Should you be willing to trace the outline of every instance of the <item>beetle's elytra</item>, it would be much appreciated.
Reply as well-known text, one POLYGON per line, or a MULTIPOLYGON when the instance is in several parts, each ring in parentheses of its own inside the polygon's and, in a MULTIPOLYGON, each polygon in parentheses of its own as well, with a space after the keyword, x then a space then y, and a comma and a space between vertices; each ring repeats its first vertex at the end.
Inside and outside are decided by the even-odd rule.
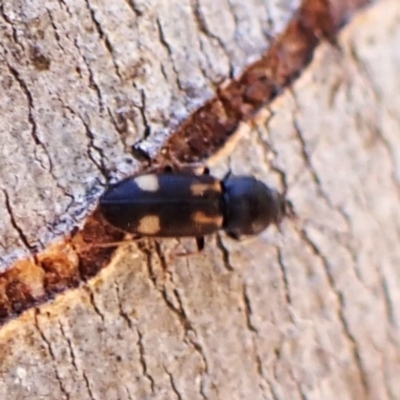
POLYGON ((231 236, 237 238, 243 235, 256 235, 273 223, 278 224, 288 212, 289 202, 280 194, 255 178, 246 176, 231 176, 221 181, 209 175, 201 175, 181 173, 162 173, 160 174, 146 174, 124 180, 110 187, 100 199, 100 209, 105 219, 112 225, 120 230, 141 236, 168 237, 194 237, 199 238, 223 229, 231 236))

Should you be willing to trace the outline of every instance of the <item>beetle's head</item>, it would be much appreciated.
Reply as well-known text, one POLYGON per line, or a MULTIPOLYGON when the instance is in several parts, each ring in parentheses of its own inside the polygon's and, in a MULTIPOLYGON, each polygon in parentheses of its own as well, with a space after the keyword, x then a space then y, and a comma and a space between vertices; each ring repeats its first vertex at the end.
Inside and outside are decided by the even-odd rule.
POLYGON ((285 196, 270 188, 263 183, 252 177, 243 176, 239 177, 231 177, 224 181, 224 200, 225 204, 224 229, 230 234, 237 237, 243 235, 254 235, 258 234, 264 230, 271 224, 279 224, 285 217, 294 215, 293 206, 285 197, 285 196))

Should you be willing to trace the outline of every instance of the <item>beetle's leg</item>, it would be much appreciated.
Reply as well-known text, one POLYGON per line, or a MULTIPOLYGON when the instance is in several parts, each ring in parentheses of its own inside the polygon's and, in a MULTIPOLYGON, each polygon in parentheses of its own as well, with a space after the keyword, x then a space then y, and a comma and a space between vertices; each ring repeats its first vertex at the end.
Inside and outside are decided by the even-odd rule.
POLYGON ((155 173, 153 172, 172 173, 177 172, 185 174, 198 175, 207 175, 210 173, 209 168, 205 166, 205 164, 201 162, 191 163, 181 163, 174 155, 169 155, 168 159, 157 160, 155 164, 149 163, 148 168, 146 168, 145 173, 155 173))
POLYGON ((165 162, 165 163, 154 165, 148 168, 144 171, 146 174, 157 173, 175 173, 177 172, 182 174, 199 175, 209 175, 210 173, 209 169, 202 164, 198 163, 194 164, 181 164, 177 165, 172 162, 172 163, 165 162))
POLYGON ((210 173, 209 169, 204 164, 198 163, 194 163, 190 164, 181 164, 176 168, 171 172, 173 172, 177 171, 177 172, 185 174, 198 175, 209 175, 210 173))
POLYGON ((140 238, 137 238, 133 239, 128 239, 120 241, 113 242, 99 243, 93 244, 89 246, 93 247, 98 248, 103 248, 116 247, 136 241, 140 240, 140 238))
POLYGON ((138 142, 131 146, 131 152, 134 158, 139 161, 145 163, 150 166, 152 161, 151 158, 148 153, 139 147, 139 142, 138 142))
POLYGON ((196 240, 197 250, 195 251, 180 252, 174 253, 171 256, 172 260, 176 257, 184 257, 194 255, 201 253, 204 249, 205 245, 205 242, 204 237, 196 237, 195 240, 196 240))
POLYGON ((163 164, 159 164, 153 165, 145 169, 141 174, 145 174, 162 173, 171 173, 174 171, 173 166, 167 163, 161 163, 163 164))
POLYGON ((196 243, 198 251, 199 252, 203 251, 205 246, 205 241, 204 237, 196 237, 196 243))
POLYGON ((234 232, 226 232, 227 235, 231 238, 235 240, 240 241, 242 240, 242 237, 238 234, 234 232))
POLYGON ((174 155, 169 155, 168 159, 164 158, 160 158, 155 160, 152 160, 148 153, 139 147, 140 141, 132 146, 131 151, 134 158, 143 163, 147 164, 147 166, 143 172, 147 174, 156 173, 169 173, 178 172, 190 174, 201 175, 209 175, 210 173, 209 168, 204 165, 205 164, 200 162, 192 163, 181 163, 174 155))
POLYGON ((210 172, 208 167, 203 162, 183 163, 178 160, 175 156, 171 155, 169 155, 169 159, 171 163, 171 165, 174 171, 177 171, 183 173, 189 173, 197 175, 209 175, 210 172))
POLYGON ((232 172, 231 169, 229 169, 222 179, 222 181, 226 181, 227 180, 232 176, 232 172))
POLYGON ((89 243, 79 248, 82 251, 88 251, 92 248, 110 248, 128 244, 134 242, 136 242, 142 239, 142 237, 130 237, 123 240, 114 242, 96 243, 89 243))

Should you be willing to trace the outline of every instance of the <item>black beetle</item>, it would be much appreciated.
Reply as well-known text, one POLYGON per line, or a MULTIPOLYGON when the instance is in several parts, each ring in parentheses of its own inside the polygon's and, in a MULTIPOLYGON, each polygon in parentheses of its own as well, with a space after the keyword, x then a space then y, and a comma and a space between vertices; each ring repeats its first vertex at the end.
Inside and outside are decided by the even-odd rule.
POLYGON ((167 237, 195 237, 200 251, 204 245, 203 236, 223 229, 232 237, 238 239, 243 235, 256 235, 273 223, 278 225, 291 209, 290 203, 280 194, 255 178, 247 176, 229 176, 221 181, 209 175, 202 174, 172 173, 150 173, 126 179, 109 187, 100 199, 100 209, 107 222, 120 230, 140 236, 167 237))

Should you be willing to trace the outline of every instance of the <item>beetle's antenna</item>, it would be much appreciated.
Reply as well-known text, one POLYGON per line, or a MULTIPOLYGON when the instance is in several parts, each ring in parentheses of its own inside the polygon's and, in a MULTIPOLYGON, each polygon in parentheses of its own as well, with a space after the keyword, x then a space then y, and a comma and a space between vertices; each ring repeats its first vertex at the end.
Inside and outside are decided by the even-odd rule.
POLYGON ((131 146, 131 152, 132 156, 140 162, 146 163, 149 168, 152 164, 152 160, 149 154, 139 146, 140 142, 141 141, 137 142, 131 146))

